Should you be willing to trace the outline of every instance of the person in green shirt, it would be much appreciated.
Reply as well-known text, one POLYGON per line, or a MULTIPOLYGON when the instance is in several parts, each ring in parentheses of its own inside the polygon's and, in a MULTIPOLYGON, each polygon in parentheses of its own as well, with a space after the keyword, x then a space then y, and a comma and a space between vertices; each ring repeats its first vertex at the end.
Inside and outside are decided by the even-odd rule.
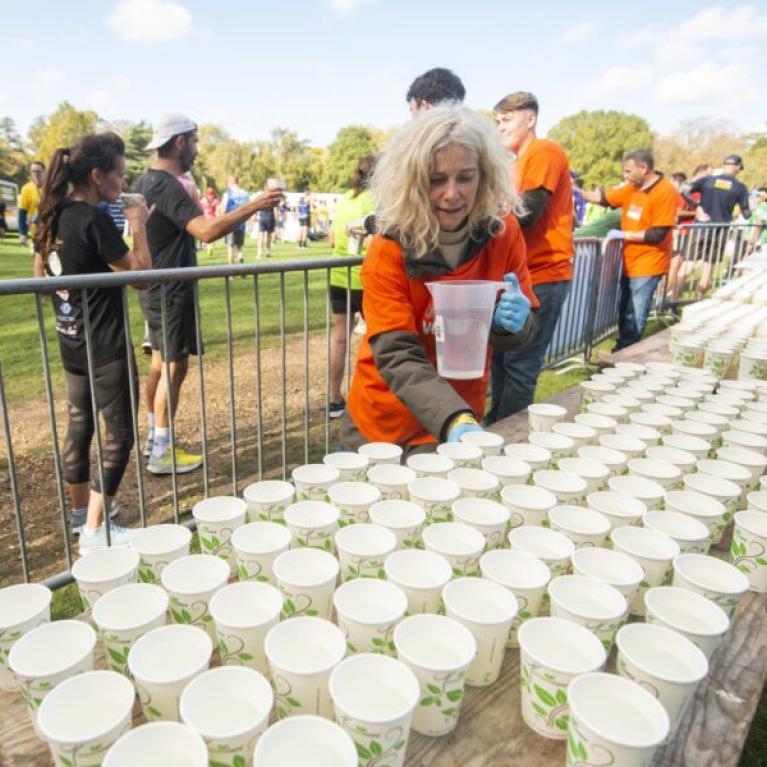
POLYGON ((762 187, 757 190, 758 194, 757 203, 754 208, 749 223, 753 225, 751 243, 751 248, 758 246, 762 248, 767 248, 767 187, 762 187))
MULTIPOLYGON (((331 340, 329 365, 330 369, 329 418, 339 418, 344 414, 345 404, 341 392, 347 349, 347 338, 351 330, 351 323, 356 312, 362 313, 362 286, 359 266, 331 269, 329 296, 334 319, 331 340)), ((373 213, 375 206, 372 196, 367 189, 367 184, 373 169, 375 158, 369 154, 359 159, 352 177, 352 188, 337 201, 329 241, 333 256, 344 257, 363 255, 369 238, 363 230, 349 229, 349 225, 373 213)))

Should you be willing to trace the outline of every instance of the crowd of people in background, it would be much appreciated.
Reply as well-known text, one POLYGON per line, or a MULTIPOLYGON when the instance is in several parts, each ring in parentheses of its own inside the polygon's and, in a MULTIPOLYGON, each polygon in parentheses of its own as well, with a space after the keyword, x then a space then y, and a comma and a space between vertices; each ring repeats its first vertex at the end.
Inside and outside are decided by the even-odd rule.
MULTIPOLYGON (((695 292, 704 296, 731 240, 729 225, 735 220, 755 223, 742 247, 767 244, 767 188, 750 194, 737 177, 744 167, 739 155, 729 155, 717 166, 663 175, 648 148, 631 147, 623 157, 622 176, 613 187, 588 189, 561 146, 536 134, 540 105, 533 93, 519 90, 503 96, 494 107, 495 125, 462 105, 466 90, 455 73, 437 67, 416 78, 405 95, 412 120, 395 135, 379 157, 358 157, 348 193, 287 192, 283 179, 269 179, 262 190, 247 190, 234 170, 223 193, 198 189, 191 173, 197 153, 197 124, 181 114, 161 120, 146 148, 155 158, 130 195, 121 195, 125 165, 123 141, 113 134, 93 135, 55 153, 50 170, 35 161, 18 200, 20 242, 35 244, 35 273, 40 277, 141 269, 196 267, 198 250, 224 238, 229 264, 243 264, 246 236, 257 240, 256 259, 271 258, 274 241, 292 242, 304 251, 312 240, 327 235, 333 256, 365 256, 362 267, 332 269, 329 300, 334 318, 330 356, 329 418, 342 418, 341 444, 349 450, 366 441, 397 442, 408 453, 434 449, 439 441, 453 441, 526 408, 533 401, 544 358, 572 285, 575 237, 599 236, 608 248, 621 247, 619 330, 615 352, 641 339, 658 286, 666 275, 666 296, 676 301, 690 276, 703 263, 695 292), (465 382, 437 375, 435 341, 438 324, 427 283, 470 279, 505 282, 494 309, 486 366, 480 377, 465 382), (341 389, 349 336, 356 313, 363 314, 366 327, 346 403, 341 389), (130 250, 122 238, 126 223, 133 238, 130 250)), ((104 516, 115 511, 114 499, 132 444, 128 366, 136 365, 122 335, 122 295, 119 289, 94 289, 88 298, 95 376, 87 375, 84 314, 79 292, 59 291, 53 299, 69 403, 69 422, 64 461, 74 529, 81 531, 81 549, 105 544, 104 516), (99 478, 91 482, 87 457, 94 430, 93 400, 107 422, 111 437, 99 478)), ((179 406, 190 355, 200 354, 193 281, 152 283, 139 294, 147 328, 145 343, 152 356, 143 392, 147 406, 147 438, 142 448, 150 472, 157 475, 191 472, 202 465, 202 456, 171 446, 171 415, 179 406)), ((131 532, 113 524, 111 541, 124 542, 131 532)))

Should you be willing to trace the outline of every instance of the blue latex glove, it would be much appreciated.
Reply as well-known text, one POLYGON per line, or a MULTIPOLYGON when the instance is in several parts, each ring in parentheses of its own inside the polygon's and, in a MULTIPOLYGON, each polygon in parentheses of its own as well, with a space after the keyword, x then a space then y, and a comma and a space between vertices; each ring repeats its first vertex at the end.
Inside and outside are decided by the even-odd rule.
POLYGON ((483 431, 482 427, 477 423, 461 423, 448 430, 447 441, 451 443, 460 442, 462 435, 472 432, 483 431))
POLYGON ((493 321, 494 325, 509 333, 517 333, 522 329, 530 313, 531 303, 520 289, 517 277, 513 272, 503 276, 507 286, 494 310, 493 321))
POLYGON ((625 240, 626 232, 622 230, 617 229, 613 229, 608 232, 605 238, 606 241, 617 240, 625 240))

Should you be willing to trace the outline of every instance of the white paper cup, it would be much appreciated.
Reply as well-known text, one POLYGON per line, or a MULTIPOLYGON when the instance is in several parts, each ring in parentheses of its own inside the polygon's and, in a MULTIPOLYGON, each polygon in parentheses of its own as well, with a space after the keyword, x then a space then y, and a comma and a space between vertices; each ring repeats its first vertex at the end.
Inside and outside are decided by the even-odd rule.
POLYGON ((767 425, 754 420, 742 419, 732 419, 730 422, 730 429, 732 430, 749 433, 763 437, 767 437, 767 425))
POLYGON ((646 615, 646 623, 662 625, 675 631, 689 640, 702 650, 704 654, 709 660, 720 644, 730 625, 729 619, 723 610, 713 602, 700 594, 686 589, 670 586, 650 589, 645 593, 646 615))
POLYGON ((656 399, 657 403, 681 409, 683 411, 693 410, 696 406, 696 401, 697 400, 677 395, 659 395, 656 399))
POLYGON ((470 631, 453 619, 436 615, 416 615, 405 619, 395 628, 394 639, 398 657, 417 677, 420 688, 420 699, 412 720, 412 729, 421 734, 432 736, 444 735, 452 731, 457 724, 464 691, 466 673, 476 654, 476 642, 470 631))
POLYGON ((96 633, 89 624, 78 620, 60 620, 44 624, 32 629, 20 637, 11 648, 8 657, 8 667, 15 677, 17 687, 26 705, 36 732, 41 735, 37 727, 37 712, 45 697, 61 682, 82 672, 93 670, 96 633))
POLYGON ((485 540, 484 535, 472 527, 458 522, 436 523, 423 530, 423 541, 425 550, 441 555, 450 565, 453 577, 479 576, 479 558, 485 550, 485 540))
POLYGON ((745 492, 747 492, 752 479, 751 471, 747 468, 739 464, 722 459, 700 459, 697 464, 697 468, 700 473, 709 474, 713 476, 722 478, 734 483, 740 487, 742 491, 741 498, 745 499, 745 492))
POLYGON ((186 556, 173 561, 164 569, 161 577, 162 583, 170 598, 169 613, 174 623, 195 625, 206 630, 210 637, 215 640, 215 630, 212 616, 209 611, 209 601, 215 593, 226 585, 229 575, 229 566, 227 562, 215 556, 202 554, 186 556))
POLYGON ((483 458, 481 466, 482 470, 495 476, 503 487, 512 484, 526 484, 532 472, 532 467, 527 463, 519 459, 504 455, 494 455, 483 458))
POLYGON ((613 433, 618 424, 616 420, 607 416, 591 413, 581 413, 575 415, 573 420, 577 424, 585 426, 596 431, 596 436, 588 444, 598 444, 598 437, 609 433, 613 433))
POLYGON ((379 490, 381 500, 406 500, 408 496, 408 485, 417 478, 416 472, 412 469, 405 466, 390 464, 377 464, 370 467, 367 473, 367 480, 379 490))
POLYGON ((688 411, 685 416, 690 420, 696 421, 714 426, 720 434, 729 427, 730 422, 728 418, 714 413, 702 410, 688 411))
POLYGON ((570 568, 570 559, 575 548, 573 542, 560 533, 542 527, 522 526, 511 531, 508 536, 511 549, 528 553, 544 562, 549 568, 552 577, 567 574, 570 568))
POLYGON ((551 453, 550 468, 554 469, 558 468, 558 462, 561 458, 573 456, 575 453, 575 441, 569 437, 551 432, 531 432, 528 437, 529 444, 544 448, 551 453))
POLYGON ((708 673, 708 661, 704 653, 689 640, 672 630, 662 625, 636 623, 622 627, 615 638, 618 649, 616 668, 618 675, 636 682, 654 695, 664 706, 670 718, 670 737, 674 734, 699 684, 708 673))
POLYGON ((291 476, 296 489, 296 501, 326 501, 329 488, 334 484, 340 481, 340 470, 334 466, 321 463, 319 464, 304 464, 293 469, 291 476))
POLYGON ((372 505, 369 510, 370 522, 393 532, 396 538, 396 548, 414 548, 420 545, 422 532, 426 518, 426 513, 420 504, 409 501, 381 501, 372 505))
POLYGON ((665 489, 673 489, 679 487, 681 483, 683 472, 679 467, 668 461, 648 457, 631 459, 628 463, 629 476, 636 476, 651 480, 658 483, 665 489))
POLYGON ((401 588, 408 600, 407 614, 411 615, 422 613, 438 613, 441 606, 441 590, 452 577, 451 566, 445 558, 435 552, 416 549, 403 549, 391 553, 384 562, 384 569, 387 579, 401 588))
POLYGON ((551 577, 550 569, 544 562, 524 552, 503 549, 486 552, 480 559, 480 568, 483 578, 496 582, 508 589, 516 597, 519 609, 513 620, 507 641, 507 647, 518 647, 517 630, 523 622, 537 616, 540 611, 547 585, 551 577))
POLYGON ((153 629, 165 625, 169 600, 167 592, 159 586, 145 583, 125 585, 111 591, 98 599, 93 608, 92 619, 105 650, 107 667, 122 674, 127 674, 127 664, 130 649, 138 638, 153 629))
POLYGON ((505 442, 504 438, 499 434, 493 432, 482 430, 484 431, 469 432, 461 436, 461 442, 477 446, 482 450, 484 456, 493 456, 500 455, 505 442))
POLYGON ((589 494, 586 499, 588 508, 598 512, 607 518, 610 524, 610 530, 623 526, 639 524, 641 517, 648 511, 645 503, 639 499, 625 493, 611 490, 589 494))
POLYGON ((426 523, 452 521, 452 513, 451 509, 452 503, 461 496, 461 487, 451 480, 432 477, 423 477, 415 480, 408 485, 409 500, 422 507, 426 515, 426 523))
POLYGON ((731 446, 723 446, 718 449, 716 454, 717 458, 740 465, 748 470, 751 476, 750 480, 746 483, 746 490, 749 492, 757 489, 759 485, 759 479, 764 474, 767 469, 767 456, 750 449, 731 446))
POLYGON ((467 672, 466 683, 471 686, 483 687, 494 683, 499 677, 506 644, 513 620, 520 607, 512 592, 501 585, 488 579, 459 578, 448 583, 443 590, 442 596, 446 615, 462 624, 472 633, 477 645, 477 653, 467 672))
POLYGON ((248 507, 245 500, 229 496, 218 496, 205 499, 195 504, 192 510, 193 516, 197 523, 198 536, 202 552, 220 557, 229 563, 230 568, 233 572, 236 564, 231 542, 231 538, 234 531, 246 522, 248 507))
POLYGON ((501 502, 508 511, 510 516, 510 525, 512 529, 523 525, 534 526, 543 525, 547 520, 547 512, 557 504, 558 500, 556 495, 543 487, 526 485, 511 485, 503 488, 501 492, 501 502))
POLYGON ((436 450, 437 454, 447 457, 454 462, 456 468, 479 468, 481 461, 484 456, 482 449, 476 445, 465 442, 458 443, 443 443, 437 446, 436 450))
MULTIPOLYGON (((653 445, 657 445, 661 444, 662 438, 662 432, 657 428, 646 423, 632 422, 627 424, 619 424, 616 428, 616 435, 620 435, 634 437, 643 443, 645 449, 653 445)), ((646 417, 647 419, 652 418, 660 418, 657 416, 651 416, 648 414, 641 413, 637 414, 632 414, 632 418, 646 417)))
POLYGON ((609 478, 612 474, 611 468, 602 463, 587 458, 579 457, 562 459, 559 463, 560 471, 576 475, 585 481, 587 486, 583 497, 589 493, 598 491, 604 489, 609 478))
POLYGON ((604 382, 587 380, 588 381, 582 381, 577 385, 581 391, 581 407, 586 408, 591 404, 599 401, 600 397, 606 394, 614 393, 617 389, 617 385, 604 382))
POLYGON ((334 593, 333 598, 338 624, 346 638, 347 648, 350 653, 379 653, 394 656, 393 632, 396 625, 404 616, 408 606, 407 598, 401 588, 392 582, 370 579, 355 579, 342 584, 334 593))
POLYGON ((594 461, 607 467, 610 472, 610 476, 614 476, 623 473, 627 465, 628 458, 625 454, 619 451, 599 445, 586 445, 578 449, 577 453, 577 457, 587 460, 594 461))
POLYGON ((504 446, 504 454, 509 457, 513 457, 526 463, 530 466, 532 471, 548 468, 552 459, 552 455, 551 451, 541 446, 528 443, 511 443, 504 446))
POLYGON ((692 421, 688 419, 672 420, 672 434, 697 437, 706 441, 710 444, 717 438, 718 434, 717 429, 709 424, 705 424, 698 421, 692 421))
POLYGON ((648 510, 658 509, 662 505, 665 491, 662 485, 655 481, 643 477, 626 475, 613 477, 608 480, 608 488, 613 492, 631 496, 642 502, 648 510))
POLYGON ((357 452, 368 459, 370 465, 381 464, 399 464, 403 453, 402 449, 399 445, 382 442, 371 442, 361 445, 357 452))
POLYGON ((645 442, 636 437, 629 434, 617 433, 603 435, 598 438, 599 445, 620 452, 625 456, 627 461, 632 458, 636 458, 643 454, 647 446, 645 442))
POLYGON ((619 767, 645 767, 651 763, 657 746, 665 740, 669 732, 669 718, 662 704, 636 683, 613 674, 599 673, 583 675, 574 679, 566 691, 570 702, 570 718, 567 736, 568 746, 567 765, 588 764, 591 758, 605 759, 605 764, 621 765, 619 767))
POLYGON ((680 553, 693 552, 707 554, 710 546, 709 529, 701 522, 683 513, 665 510, 649 512, 643 516, 642 521, 643 526, 664 533, 676 541, 680 548, 680 553))
POLYGON ((339 570, 338 560, 327 552, 314 549, 293 549, 282 554, 274 561, 273 568, 278 587, 284 596, 283 609, 283 617, 290 618, 302 616, 330 618, 332 596, 339 570))
POLYGON ((711 449, 711 443, 697 436, 684 434, 673 433, 669 435, 662 435, 662 442, 664 446, 680 449, 686 451, 695 455, 697 459, 707 457, 711 449))
POLYGON ((139 554, 140 561, 138 571, 138 581, 145 583, 159 583, 162 571, 168 563, 176 559, 189 554, 192 535, 191 530, 185 526, 166 523, 147 527, 136 531, 131 540, 131 548, 139 554))
POLYGON ((681 491, 667 491, 664 500, 664 508, 669 511, 681 513, 702 523, 707 528, 709 535, 709 541, 720 535, 725 523, 725 517, 727 511, 723 503, 711 496, 692 490, 683 490, 681 491))
POLYGON ((250 668, 239 668, 230 666, 211 669, 204 672, 190 682, 182 693, 179 705, 180 717, 183 722, 202 737, 206 744, 210 761, 215 764, 225 764, 250 765, 258 738, 266 729, 274 698, 271 686, 262 674, 250 668))
POLYGON ((250 484, 246 487, 243 494, 248 507, 249 521, 269 521, 281 523, 284 519, 284 510, 294 501, 296 490, 294 486, 289 482, 277 480, 264 480, 250 484))
POLYGON ((567 414, 567 410, 561 406, 549 403, 530 404, 527 408, 529 428, 529 432, 551 432, 552 428, 554 424, 564 420, 567 414))
POLYGON ((599 579, 577 574, 557 577, 549 583, 548 590, 551 600, 551 617, 559 618, 577 623, 590 631, 601 641, 607 652, 611 649, 616 631, 623 625, 627 616, 628 604, 622 593, 612 586, 599 579))
POLYGON ((627 421, 629 412, 626 408, 619 405, 599 401, 588 404, 585 408, 586 412, 593 414, 602 415, 612 418, 619 423, 626 423, 627 421))
POLYGON ((112 671, 99 670, 81 673, 59 684, 44 700, 38 712, 38 729, 49 745, 56 765, 99 764, 110 747, 124 733, 130 729, 135 693, 132 683, 123 676, 112 671))
POLYGON ((712 537, 712 542, 717 543, 721 538, 725 528, 731 519, 733 514, 738 510, 739 502, 742 492, 739 486, 728 480, 708 474, 699 472, 691 474, 686 474, 683 478, 684 488, 706 495, 722 503, 726 509, 721 523, 717 525, 712 537))
POLYGON ((631 526, 616 528, 611 531, 611 538, 615 549, 631 557, 643 568, 645 575, 630 605, 631 614, 644 616, 644 593, 649 588, 670 583, 672 574, 672 561, 680 552, 679 545, 666 534, 651 529, 631 526))
POLYGON ((371 654, 360 654, 343 660, 331 673, 329 687, 338 723, 355 740, 360 767, 375 767, 380 764, 402 767, 404 760, 413 712, 419 701, 419 682, 414 673, 403 663, 393 658, 371 654))
POLYGON ((339 510, 340 514, 338 522, 339 529, 351 524, 369 522, 369 510, 372 505, 382 500, 382 494, 379 488, 370 483, 358 481, 344 481, 331 486, 328 492, 329 502, 339 510))
POLYGON ((41 584, 27 583, 13 585, 0 589, 0 690, 13 691, 17 690, 15 678, 8 666, 8 655, 15 642, 29 631, 39 626, 50 622, 50 605, 53 592, 41 584))
POLYGON ((160 719, 174 721, 179 721, 178 705, 181 694, 189 681, 208 668, 213 649, 213 644, 208 634, 197 626, 181 625, 169 625, 154 629, 138 639, 130 650, 128 667, 136 688, 145 718, 149 721, 160 719))
MULTIPOLYGON (((656 445, 647 448, 645 455, 649 459, 663 461, 672 464, 678 468, 682 474, 691 472, 695 470, 695 465, 699 457, 689 451, 663 445, 658 446, 656 445)), ((681 476, 679 481, 681 482, 681 476)))
POLYGON ((295 716, 279 722, 268 728, 257 744, 253 763, 255 767, 304 767, 311 764, 315 767, 357 767, 359 758, 354 742, 347 732, 333 722, 318 716, 295 716))
POLYGON ((263 583, 275 583, 272 567, 274 559, 289 548, 291 540, 291 534, 285 525, 273 522, 261 521, 246 524, 237 528, 232 535, 232 543, 237 563, 236 570, 240 581, 255 581, 263 583))
POLYGON ((606 661, 606 653, 602 644, 593 633, 573 622, 555 618, 537 618, 526 622, 519 628, 522 720, 534 731, 545 738, 566 739, 570 713, 566 687, 571 680, 582 674, 601 669, 606 661))
POLYGON ((329 621, 314 617, 300 617, 274 625, 265 638, 265 650, 269 663, 278 719, 305 714, 315 714, 331 718, 333 711, 328 689, 329 674, 343 658, 346 651, 346 640, 341 630, 329 621))
POLYGON ((742 596, 750 587, 749 581, 741 571, 732 565, 713 557, 699 554, 689 553, 677 556, 674 560, 673 585, 699 593, 717 604, 723 609, 730 619, 733 615, 742 596))
POLYGON ((447 479, 453 482, 459 486, 462 497, 497 499, 501 486, 500 479, 490 472, 474 468, 456 468, 448 474, 447 479))
POLYGON ((77 583, 79 592, 86 610, 89 613, 97 599, 109 591, 123 585, 136 582, 138 578, 139 555, 132 549, 121 547, 109 547, 92 551, 76 560, 72 566, 72 575, 77 583))
POLYGON ((247 666, 264 674, 268 673, 268 666, 263 646, 266 633, 279 621, 283 603, 282 593, 272 585, 255 582, 240 582, 225 586, 214 595, 210 603, 210 612, 214 619, 221 665, 247 666))
POLYGON ((542 470, 533 473, 533 479, 534 485, 547 490, 554 495, 560 504, 575 504, 582 503, 588 491, 588 484, 587 480, 576 474, 561 470, 542 470))
MULTIPOLYGON (((630 414, 628 426, 631 430, 624 432, 642 439, 648 447, 652 444, 660 444, 663 433, 671 433, 672 416, 669 411, 676 411, 680 417, 684 413, 678 409, 656 405, 663 408, 665 412, 646 411, 630 414)), ((649 408, 650 404, 642 406, 649 408)))
POLYGON ((170 764, 182 764, 186 767, 208 767, 208 752, 204 740, 190 728, 177 722, 158 722, 142 725, 124 734, 111 748, 102 763, 102 767, 166 767, 170 764))
MULTIPOLYGON (((605 395, 601 398, 601 402, 617 405, 628 411, 629 415, 639 411, 642 404, 641 400, 630 395, 617 392, 614 394, 609 394, 605 395)), ((633 387, 624 387, 628 389, 633 387)))
MULTIPOLYGON (((747 509, 756 511, 767 512, 767 483, 760 481, 761 490, 752 492, 747 495, 747 509)), ((763 477, 762 480, 767 479, 767 477, 763 477)))
POLYGON ((408 457, 406 461, 407 466, 416 472, 417 477, 424 477, 428 476, 446 479, 449 472, 456 468, 455 462, 450 458, 435 452, 436 453, 417 453, 408 457))
POLYGON ((621 593, 630 605, 644 577, 644 570, 635 560, 620 551, 591 547, 577 549, 572 555, 572 565, 574 574, 581 575, 597 579, 611 586, 621 593))
POLYGON ((554 530, 563 534, 573 542, 576 549, 586 546, 603 546, 611 527, 610 520, 599 512, 592 509, 574 505, 559 505, 549 510, 548 515, 549 526, 554 530))
POLYGON ((598 430, 588 425, 576 422, 561 422, 555 424, 552 428, 552 432, 567 436, 575 442, 576 452, 578 448, 588 444, 596 444, 598 435, 598 430))
POLYGON ((383 563, 387 555, 396 549, 397 539, 394 533, 387 529, 374 524, 357 524, 340 529, 336 534, 335 539, 340 564, 342 581, 360 577, 385 578, 383 563))
POLYGON ((315 500, 304 500, 292 504, 285 509, 284 516, 285 522, 291 534, 291 549, 304 548, 320 549, 329 552, 334 552, 334 535, 338 528, 340 513, 338 508, 327 502, 315 500))
POLYGON ((510 513, 502 504, 488 499, 468 498, 460 498, 453 503, 452 510, 455 521, 473 528, 484 536, 486 550, 502 547, 509 527, 510 513))
POLYGON ((759 593, 767 593, 767 515, 760 511, 741 511, 734 515, 735 523, 730 552, 732 564, 745 574, 750 584, 750 590, 759 593))
POLYGON ((365 456, 360 453, 341 451, 326 454, 321 461, 326 465, 335 467, 339 472, 339 482, 361 482, 365 481, 367 470, 370 462, 365 456))

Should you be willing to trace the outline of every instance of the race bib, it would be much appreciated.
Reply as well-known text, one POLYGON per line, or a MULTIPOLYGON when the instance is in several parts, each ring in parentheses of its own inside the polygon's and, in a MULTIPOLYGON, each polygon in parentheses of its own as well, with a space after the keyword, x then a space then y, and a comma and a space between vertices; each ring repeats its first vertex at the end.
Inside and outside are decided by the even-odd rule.
POLYGON ((722 179, 716 179, 714 183, 714 188, 722 190, 730 190, 732 187, 732 183, 730 180, 722 179))
POLYGON ((637 221, 641 219, 643 208, 635 205, 631 205, 628 210, 626 215, 630 219, 637 221))

